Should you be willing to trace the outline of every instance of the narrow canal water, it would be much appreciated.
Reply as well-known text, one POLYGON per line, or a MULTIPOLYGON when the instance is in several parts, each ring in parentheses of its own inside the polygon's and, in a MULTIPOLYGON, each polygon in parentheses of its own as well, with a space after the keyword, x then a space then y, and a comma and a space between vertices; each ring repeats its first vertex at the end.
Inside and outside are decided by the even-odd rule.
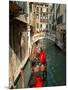
MULTIPOLYGON (((60 48, 59 48, 55 45, 55 43, 52 41, 48 39, 44 39, 42 40, 44 48, 46 47, 46 52, 47 52, 47 63, 48 63, 48 66, 47 66, 47 81, 48 81, 48 85, 47 86, 61 86, 61 85, 65 85, 66 84, 66 56, 65 53, 62 50, 60 50, 60 48)), ((45 83, 46 84, 46 82, 45 83)), ((45 86, 46 86, 46 85, 45 86)))
POLYGON ((42 39, 41 38, 40 43, 43 47, 44 52, 48 53, 47 54, 47 81, 48 82, 44 81, 44 85, 45 87, 48 86, 59 86, 66 85, 66 56, 64 52, 54 44, 56 43, 48 39, 42 39), (45 50, 46 47, 46 52, 45 50))

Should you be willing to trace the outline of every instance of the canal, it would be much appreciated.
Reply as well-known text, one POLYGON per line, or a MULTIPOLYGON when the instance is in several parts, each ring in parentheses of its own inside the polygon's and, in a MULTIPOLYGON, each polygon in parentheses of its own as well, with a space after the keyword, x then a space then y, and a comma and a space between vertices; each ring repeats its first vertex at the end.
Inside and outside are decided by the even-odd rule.
MULTIPOLYGON (((44 81, 44 87, 49 86, 59 86, 66 85, 66 56, 64 52, 54 44, 56 43, 48 39, 42 39, 41 38, 40 43, 42 46, 45 53, 46 51, 47 55, 47 81, 48 82, 44 81)), ((32 80, 35 80, 33 79, 32 75, 31 77, 32 80)), ((33 75, 34 77, 34 73, 33 75)), ((34 82, 34 81, 31 81, 33 82, 34 82)))
POLYGON ((48 86, 59 86, 67 84, 66 83, 66 56, 64 52, 62 52, 62 50, 56 46, 54 42, 50 40, 46 39, 43 39, 43 45, 46 46, 47 58, 47 64, 48 62, 47 70, 47 74, 48 86))

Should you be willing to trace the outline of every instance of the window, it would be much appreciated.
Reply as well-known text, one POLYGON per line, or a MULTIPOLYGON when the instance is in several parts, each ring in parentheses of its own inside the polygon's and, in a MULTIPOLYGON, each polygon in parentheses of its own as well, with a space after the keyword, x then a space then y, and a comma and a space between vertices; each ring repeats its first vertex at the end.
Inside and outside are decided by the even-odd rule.
POLYGON ((57 13, 59 13, 60 9, 60 4, 59 4, 57 9, 57 13))
POLYGON ((39 28, 39 24, 37 22, 37 28, 39 28))
POLYGON ((57 23, 58 24, 63 23, 63 15, 59 17, 58 16, 57 23))
POLYGON ((39 11, 39 7, 37 7, 37 14, 39 11))
POLYGON ((37 19, 39 19, 39 14, 37 12, 36 15, 37 19))
POLYGON ((42 24, 40 24, 40 28, 42 28, 42 24))
POLYGON ((32 4, 28 5, 30 6, 29 9, 30 7, 30 12, 32 12, 32 4))
POLYGON ((46 16, 46 19, 48 19, 48 16, 46 16))
POLYGON ((47 7, 47 11, 48 13, 48 9, 47 7))
POLYGON ((42 12, 42 7, 41 9, 41 14, 42 12))
POLYGON ((56 30, 56 26, 54 24, 52 27, 53 32, 54 31, 56 30))
POLYGON ((49 28, 51 29, 51 24, 49 24, 49 28))
POLYGON ((48 29, 48 23, 46 26, 46 29, 48 29))
POLYGON ((51 16, 49 18, 51 21, 51 16))
POLYGON ((43 16, 45 16, 45 13, 43 13, 43 16))

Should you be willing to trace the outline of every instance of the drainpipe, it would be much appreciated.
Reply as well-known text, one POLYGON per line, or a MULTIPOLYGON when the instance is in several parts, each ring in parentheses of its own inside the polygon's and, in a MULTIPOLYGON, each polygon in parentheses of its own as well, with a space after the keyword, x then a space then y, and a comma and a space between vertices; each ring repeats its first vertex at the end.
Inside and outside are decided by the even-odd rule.
POLYGON ((31 28, 30 30, 29 19, 29 2, 27 2, 27 15, 28 13, 27 22, 28 23, 27 27, 28 39, 28 53, 30 56, 31 51, 31 47, 30 36, 30 32, 31 28))
POLYGON ((40 31, 40 4, 39 6, 39 33, 40 31))

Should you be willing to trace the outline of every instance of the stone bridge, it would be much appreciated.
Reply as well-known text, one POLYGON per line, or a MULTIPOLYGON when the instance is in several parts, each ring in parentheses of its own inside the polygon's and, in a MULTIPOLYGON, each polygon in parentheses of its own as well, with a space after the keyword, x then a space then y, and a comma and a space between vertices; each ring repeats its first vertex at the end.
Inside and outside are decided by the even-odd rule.
POLYGON ((45 32, 41 32, 36 34, 32 37, 31 41, 32 39, 32 43, 31 43, 33 46, 33 42, 34 43, 40 39, 46 38, 51 40, 54 41, 55 41, 55 35, 52 34, 50 35, 45 32))

